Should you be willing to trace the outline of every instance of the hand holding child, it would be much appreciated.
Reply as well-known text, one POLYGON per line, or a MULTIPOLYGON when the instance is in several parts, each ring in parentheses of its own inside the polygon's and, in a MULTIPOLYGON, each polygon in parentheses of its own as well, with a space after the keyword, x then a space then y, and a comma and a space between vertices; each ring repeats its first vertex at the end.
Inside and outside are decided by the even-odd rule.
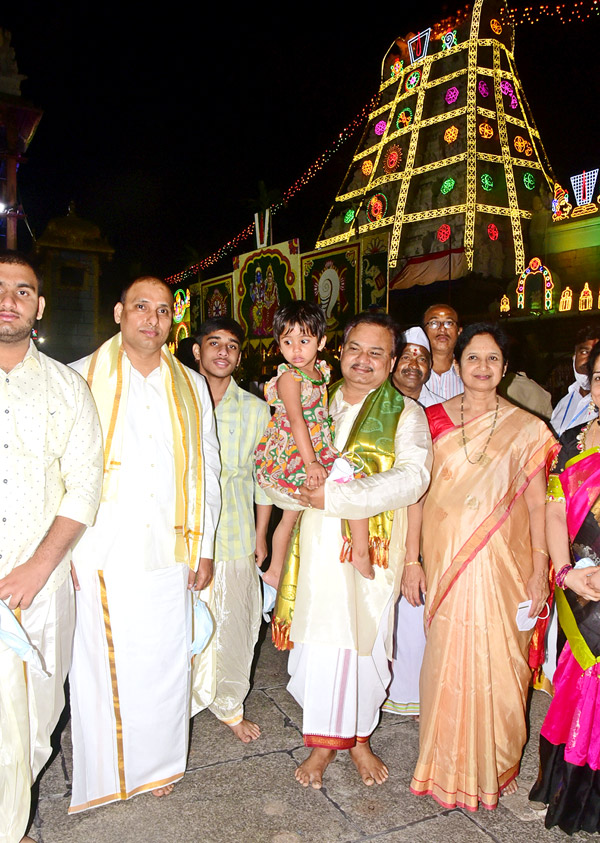
POLYGON ((309 489, 315 489, 321 486, 327 478, 328 474, 327 470, 316 460, 306 467, 306 471, 307 477, 305 483, 309 489))

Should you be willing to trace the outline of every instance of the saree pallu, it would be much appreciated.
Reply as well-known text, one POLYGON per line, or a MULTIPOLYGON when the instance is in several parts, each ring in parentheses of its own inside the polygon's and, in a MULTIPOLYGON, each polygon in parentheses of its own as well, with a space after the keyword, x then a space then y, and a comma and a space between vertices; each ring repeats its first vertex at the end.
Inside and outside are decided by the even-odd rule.
MULTIPOLYGON (((586 601, 568 589, 556 592, 559 619, 568 641, 560 656, 554 680, 555 694, 541 729, 540 744, 540 772, 529 798, 549 804, 545 822, 547 828, 558 826, 569 834, 582 830, 593 833, 600 830, 600 603, 586 601)), ((586 556, 600 565, 600 453, 594 449, 578 454, 576 440, 577 429, 563 435, 559 477, 565 498, 567 526, 572 554, 575 560, 586 556)))
POLYGON ((413 794, 428 794, 445 807, 495 808, 500 790, 517 775, 521 753, 526 739, 525 711, 527 688, 531 675, 527 657, 531 633, 517 630, 516 617, 518 604, 527 599, 526 584, 533 571, 528 508, 523 495, 533 476, 543 469, 556 443, 547 427, 535 417, 515 407, 501 406, 492 438, 485 449, 495 412, 486 413, 464 425, 469 458, 474 461, 485 451, 480 463, 473 465, 466 459, 461 429, 452 425, 441 405, 427 410, 434 439, 434 468, 423 516, 423 555, 428 586, 425 610, 427 641, 420 682, 421 708, 420 753, 411 785, 413 794))

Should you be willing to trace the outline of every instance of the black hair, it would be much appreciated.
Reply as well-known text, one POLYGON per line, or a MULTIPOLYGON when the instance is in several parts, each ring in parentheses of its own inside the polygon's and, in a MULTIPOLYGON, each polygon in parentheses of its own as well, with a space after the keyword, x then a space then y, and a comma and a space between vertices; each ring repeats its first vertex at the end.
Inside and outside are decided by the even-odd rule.
POLYGON ((120 299, 121 303, 125 305, 127 294, 134 285, 139 282, 148 282, 164 286, 168 291, 170 295, 170 300, 173 300, 174 296, 173 290, 167 282, 155 276, 141 276, 127 283, 122 289, 120 299))
POLYGON ((288 330, 298 326, 319 341, 326 335, 326 317, 324 311, 318 304, 304 300, 294 300, 276 310, 273 320, 273 335, 278 344, 283 334, 288 330))
POLYGON ((591 350, 587 360, 586 367, 587 373, 591 383, 594 369, 594 365, 596 361, 600 355, 600 341, 595 344, 591 350))
POLYGON ((487 334, 491 336, 499 347, 502 354, 503 362, 506 365, 508 358, 508 338, 504 331, 496 324, 483 322, 479 322, 466 326, 459 335, 454 350, 454 354, 456 361, 460 364, 461 358, 466 347, 474 337, 487 334))
POLYGON ((223 316, 206 319, 199 327, 196 337, 195 342, 201 344, 203 338, 208 335, 218 331, 226 331, 236 337, 241 347, 245 340, 245 333, 241 325, 229 317, 223 316))
POLYGON ((0 253, 0 264, 17 265, 27 267, 34 273, 38 284, 38 295, 42 293, 43 283, 43 279, 40 272, 38 263, 17 250, 6 250, 0 253))
POLYGON ((193 337, 185 337, 178 341, 178 345, 174 355, 182 364, 196 371, 198 367, 198 364, 193 354, 192 348, 196 341, 193 337))
POLYGON ((345 327, 343 337, 343 343, 345 344, 351 331, 359 325, 362 324, 372 325, 389 330, 392 335, 393 340, 392 347, 392 357, 396 357, 400 345, 403 341, 403 334, 398 324, 392 317, 385 313, 380 313, 364 312, 358 314, 349 321, 345 327))
POLYGON ((575 344, 576 346, 590 340, 596 340, 600 339, 600 326, 595 323, 588 323, 587 325, 580 329, 576 335, 575 344))

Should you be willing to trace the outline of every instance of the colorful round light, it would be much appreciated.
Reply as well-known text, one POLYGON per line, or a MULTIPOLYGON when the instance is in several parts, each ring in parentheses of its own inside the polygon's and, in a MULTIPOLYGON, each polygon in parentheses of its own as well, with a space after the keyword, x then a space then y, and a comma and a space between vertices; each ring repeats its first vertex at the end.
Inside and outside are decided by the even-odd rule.
POLYGON ((507 80, 503 80, 500 84, 500 88, 503 95, 513 94, 513 88, 511 83, 507 80))
POLYGON ((384 162, 384 170, 388 175, 396 170, 402 159, 402 148, 394 144, 387 152, 384 162))
POLYGON ((407 92, 417 87, 421 79, 421 72, 417 69, 412 72, 408 77, 405 84, 405 89, 407 92))
POLYGON ((454 143, 457 139, 459 132, 458 128, 454 125, 449 126, 444 133, 444 138, 445 142, 449 144, 454 143))
POLYGON ((525 150, 528 142, 521 136, 516 136, 513 141, 516 152, 523 153, 525 150))
POLYGON ((490 124, 485 121, 479 124, 478 130, 481 137, 487 140, 492 138, 494 134, 494 130, 490 124))
POLYGON ((442 224, 439 228, 437 232, 437 240, 443 243, 449 240, 451 233, 451 227, 447 224, 442 224))
POLYGON ((481 174, 481 185, 485 191, 490 191, 493 189, 494 183, 491 175, 487 173, 481 174))
POLYGON ((516 109, 518 105, 518 101, 515 95, 513 94, 511 95, 510 106, 512 110, 516 109))
POLYGON ((386 121, 382 120, 375 125, 375 129, 374 130, 376 135, 381 136, 385 132, 387 125, 386 121))
POLYGON ((367 217, 371 223, 381 220, 385 216, 387 209, 387 199, 383 193, 378 193, 371 197, 367 206, 367 217))
POLYGON ((373 162, 369 159, 367 159, 362 162, 361 169, 364 176, 369 176, 373 170, 373 162))
POLYGON ((497 227, 494 223, 490 223, 487 228, 488 236, 491 241, 497 241, 499 236, 499 232, 497 227))
POLYGON ((412 121, 413 117, 413 110, 409 107, 404 107, 399 113, 397 118, 396 125, 399 130, 408 127, 412 121))
POLYGON ((482 97, 487 98, 489 95, 489 88, 487 84, 484 80, 480 80, 478 84, 478 88, 479 92, 482 97))
POLYGON ((498 20, 493 18, 490 22, 490 27, 494 33, 498 35, 501 34, 502 30, 502 26, 498 20))
POLYGON ((352 209, 347 209, 344 214, 343 221, 347 224, 351 223, 354 219, 355 215, 355 211, 352 209))
POLYGON ((447 104, 451 104, 455 103, 458 98, 459 94, 459 89, 455 86, 451 86, 453 87, 448 88, 446 92, 445 99, 447 104))
POLYGON ((440 188, 440 192, 445 195, 449 193, 454 189, 456 182, 454 178, 448 176, 443 182, 440 188))
POLYGON ((535 179, 532 173, 527 170, 523 175, 523 183, 527 190, 534 190, 536 184, 535 179))

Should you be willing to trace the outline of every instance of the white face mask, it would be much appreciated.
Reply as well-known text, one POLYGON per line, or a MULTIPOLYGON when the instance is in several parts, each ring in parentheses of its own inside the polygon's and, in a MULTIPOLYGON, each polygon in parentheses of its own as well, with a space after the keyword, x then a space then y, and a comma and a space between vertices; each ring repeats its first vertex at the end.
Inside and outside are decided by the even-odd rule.
POLYGON ((589 380, 587 374, 581 374, 576 371, 575 366, 575 355, 573 358, 573 370, 576 382, 579 388, 589 391, 590 387, 589 380))

